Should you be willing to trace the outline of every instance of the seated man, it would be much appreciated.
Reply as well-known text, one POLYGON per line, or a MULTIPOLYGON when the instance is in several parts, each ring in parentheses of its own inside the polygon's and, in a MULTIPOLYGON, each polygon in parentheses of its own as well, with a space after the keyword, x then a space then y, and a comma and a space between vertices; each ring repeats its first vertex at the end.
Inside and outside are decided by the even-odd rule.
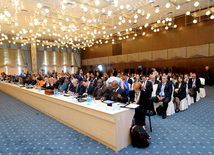
POLYGON ((159 83, 158 79, 157 81, 154 75, 151 75, 150 77, 151 79, 150 80, 152 83, 152 85, 157 84, 159 83))
POLYGON ((102 79, 99 79, 97 82, 97 88, 96 86, 93 94, 93 97, 95 97, 95 99, 101 99, 101 98, 106 96, 109 92, 109 90, 103 83, 102 79))
POLYGON ((72 94, 73 93, 77 95, 82 95, 84 93, 85 89, 85 88, 81 83, 80 84, 78 79, 73 79, 72 84, 72 85, 67 93, 68 94, 72 94))
POLYGON ((165 75, 163 75, 161 81, 158 85, 158 87, 156 93, 156 97, 151 97, 149 100, 150 103, 153 108, 154 111, 153 101, 154 102, 163 102, 163 106, 162 111, 163 114, 162 119, 165 119, 166 117, 166 113, 168 105, 168 104, 171 100, 172 90, 172 84, 171 82, 167 80, 167 76, 165 75))
POLYGON ((94 91, 94 87, 92 83, 86 80, 83 80, 82 83, 85 88, 85 90, 83 94, 83 96, 92 95, 94 91))
POLYGON ((111 100, 119 102, 126 103, 128 100, 128 98, 126 94, 125 90, 123 90, 123 89, 119 87, 119 85, 118 81, 114 80, 115 81, 112 81, 111 85, 112 87, 109 92, 105 97, 101 98, 101 101, 107 100, 111 100))
POLYGON ((142 90, 146 92, 148 96, 148 98, 150 98, 153 90, 152 83, 148 80, 147 80, 146 76, 143 75, 142 78, 142 90))
POLYGON ((188 89, 194 88, 193 89, 194 92, 193 95, 192 95, 194 99, 194 102, 196 102, 197 92, 200 92, 200 89, 199 88, 201 87, 201 83, 199 78, 196 78, 196 74, 194 73, 192 73, 192 78, 189 79, 188 84, 188 89))

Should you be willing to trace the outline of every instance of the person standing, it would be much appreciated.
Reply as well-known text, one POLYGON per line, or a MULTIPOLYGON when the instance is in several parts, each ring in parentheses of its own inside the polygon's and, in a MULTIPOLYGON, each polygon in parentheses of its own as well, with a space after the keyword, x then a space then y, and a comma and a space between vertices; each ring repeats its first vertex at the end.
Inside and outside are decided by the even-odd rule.
POLYGON ((205 71, 206 69, 205 74, 205 85, 210 85, 211 86, 212 85, 211 80, 211 72, 209 68, 209 66, 205 66, 205 71))

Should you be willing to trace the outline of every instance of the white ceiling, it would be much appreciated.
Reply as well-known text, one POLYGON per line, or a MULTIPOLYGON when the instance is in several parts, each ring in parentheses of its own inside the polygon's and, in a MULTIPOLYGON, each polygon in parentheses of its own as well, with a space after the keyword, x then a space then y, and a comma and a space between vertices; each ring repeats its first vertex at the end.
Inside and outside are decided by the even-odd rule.
POLYGON ((167 17, 173 18, 180 15, 184 14, 188 11, 200 10, 200 8, 205 8, 214 4, 214 0, 196 0, 200 3, 198 7, 194 7, 195 0, 187 1, 189 0, 170 0, 170 6, 169 8, 164 7, 169 1, 167 0, 0 0, 0 21, 1 29, 0 33, 5 35, 0 36, 0 40, 15 43, 35 43, 54 46, 81 47, 85 45, 104 38, 109 39, 105 36, 112 34, 111 39, 118 39, 118 35, 116 34, 130 28, 136 28, 140 26, 143 26, 147 23, 154 23, 167 17), (134 15, 138 15, 137 22, 134 25, 134 15), (180 9, 176 10, 176 4, 180 4, 180 9), (42 6, 40 9, 37 6, 39 2, 42 6), (156 8, 159 8, 159 13, 155 13, 156 8), (125 24, 118 18, 125 19, 125 24), (148 14, 151 15, 149 19, 145 19, 148 14), (109 11, 111 11, 111 16, 107 16, 109 11), (118 7, 113 6, 118 2, 118 7), (99 5, 94 4, 99 1, 99 5), (99 13, 95 13, 98 9, 99 13), (131 19, 131 23, 127 22, 131 19), (118 25, 120 21, 122 25, 118 25), (117 29, 114 29, 115 25, 117 29))

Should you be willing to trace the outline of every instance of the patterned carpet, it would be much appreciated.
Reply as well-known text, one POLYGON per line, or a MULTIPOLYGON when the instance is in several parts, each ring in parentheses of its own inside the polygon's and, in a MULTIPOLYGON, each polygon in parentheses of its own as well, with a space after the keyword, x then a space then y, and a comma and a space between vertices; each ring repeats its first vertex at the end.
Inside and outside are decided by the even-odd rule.
MULTIPOLYGON (((44 114, 34 109, 20 101, 0 91, 0 155, 17 155, 21 154, 26 155, 37 155, 39 154, 44 155, 48 154, 53 155, 58 154, 62 155, 67 154, 73 155, 76 154, 87 154, 92 155, 101 154, 105 155, 122 154, 165 154, 175 155, 184 154, 182 155, 190 154, 194 155, 199 154, 207 155, 214 154, 214 107, 214 87, 206 87, 207 97, 190 106, 188 110, 179 113, 169 117, 164 120, 159 116, 152 116, 153 133, 149 132, 152 138, 150 141, 150 147, 143 149, 133 148, 130 144, 128 147, 116 152, 88 137, 74 130, 44 114)), ((149 131, 149 127, 147 127, 148 131, 149 131)), ((147 121, 147 126, 149 125, 147 121)))

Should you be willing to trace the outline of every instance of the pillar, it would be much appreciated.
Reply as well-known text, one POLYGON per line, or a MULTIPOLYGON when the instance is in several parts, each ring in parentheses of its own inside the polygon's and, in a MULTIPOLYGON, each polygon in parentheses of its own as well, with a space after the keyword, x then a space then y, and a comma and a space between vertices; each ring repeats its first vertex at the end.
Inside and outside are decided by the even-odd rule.
POLYGON ((38 74, 37 71, 37 50, 36 45, 37 44, 33 43, 31 45, 31 53, 32 67, 32 73, 37 74, 38 74))

